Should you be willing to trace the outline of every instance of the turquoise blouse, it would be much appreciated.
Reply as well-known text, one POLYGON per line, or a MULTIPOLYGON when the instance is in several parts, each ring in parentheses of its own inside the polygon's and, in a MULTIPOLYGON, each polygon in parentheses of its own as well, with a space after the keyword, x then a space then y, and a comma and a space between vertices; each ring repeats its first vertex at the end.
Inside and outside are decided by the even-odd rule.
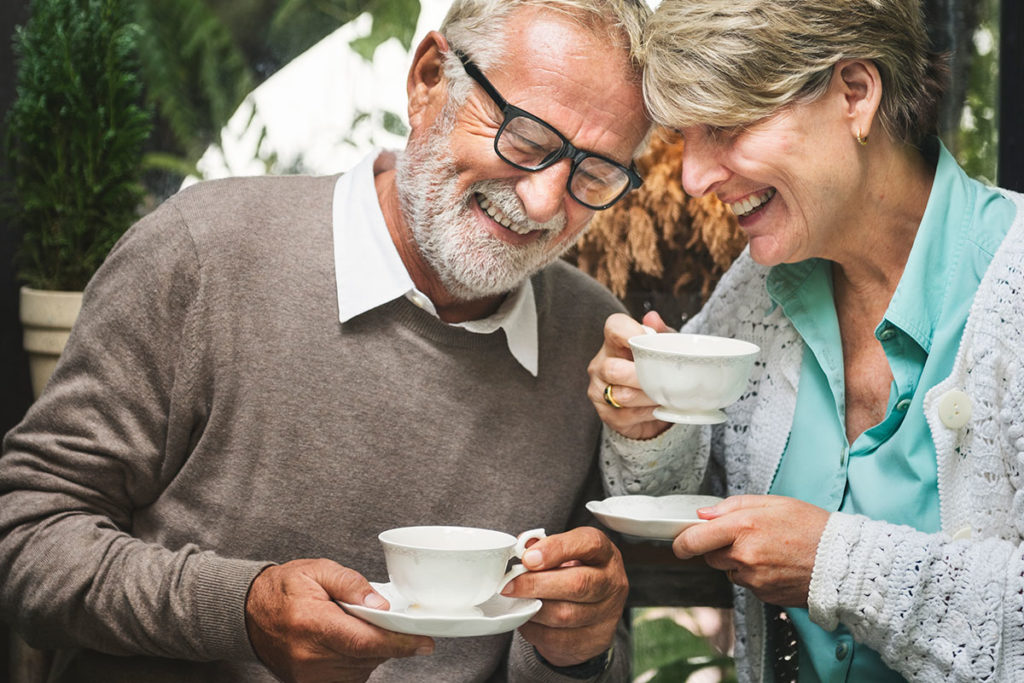
MULTIPOLYGON (((971 302, 983 275, 1015 216, 1014 205, 997 191, 967 177, 940 142, 934 182, 924 216, 902 276, 882 321, 873 332, 884 349, 894 378, 884 419, 848 444, 845 433, 845 393, 842 348, 833 297, 830 262, 816 259, 773 267, 767 281, 769 295, 792 322, 805 344, 795 415, 788 442, 769 493, 801 498, 830 511, 858 514, 934 533, 940 530, 936 454, 922 406, 926 391, 950 373, 971 302)), ((875 651, 854 641, 843 625, 830 633, 810 621, 806 608, 786 610, 800 637, 800 682, 903 681, 901 677, 884 665, 875 651)))

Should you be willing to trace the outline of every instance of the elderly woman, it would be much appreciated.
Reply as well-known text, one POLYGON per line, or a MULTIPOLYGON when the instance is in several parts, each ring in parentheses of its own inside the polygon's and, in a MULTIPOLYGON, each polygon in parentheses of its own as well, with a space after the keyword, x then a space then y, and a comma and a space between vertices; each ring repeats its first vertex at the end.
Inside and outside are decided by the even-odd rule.
MULTIPOLYGON (((799 663, 799 681, 1010 681, 1024 673, 1024 197, 970 180, 933 135, 944 65, 928 48, 919 0, 662 0, 651 23, 645 90, 653 116, 685 136, 682 181, 689 195, 715 193, 733 209, 750 243, 699 314, 683 330, 754 341, 762 350, 746 394, 727 410, 728 422, 710 427, 668 424, 653 418, 653 403, 639 388, 627 341, 642 328, 621 314, 608 319, 604 345, 591 364, 589 394, 607 428, 602 462, 610 494, 711 491, 731 496, 701 513, 710 522, 684 530, 673 542, 678 557, 702 555, 736 584, 737 658, 742 680, 763 680, 781 660, 799 663), (798 658, 779 657, 790 624, 796 636, 798 658)), ((664 332, 656 313, 643 322, 664 332)))

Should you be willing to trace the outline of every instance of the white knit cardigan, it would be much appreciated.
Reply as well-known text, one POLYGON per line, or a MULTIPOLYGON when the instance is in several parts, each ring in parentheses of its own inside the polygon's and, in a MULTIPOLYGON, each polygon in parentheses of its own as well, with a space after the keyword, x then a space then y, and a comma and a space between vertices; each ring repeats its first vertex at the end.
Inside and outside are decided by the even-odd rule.
MULTIPOLYGON (((856 640, 879 652, 884 662, 910 681, 1024 681, 1024 264, 1024 195, 1004 192, 1017 206, 1016 218, 978 287, 951 374, 927 392, 923 405, 937 455, 941 532, 936 535, 858 515, 832 513, 818 546, 808 599, 810 619, 828 630, 844 623, 856 640), (964 391, 970 402, 971 418, 960 428, 946 426, 939 409, 951 391, 964 391)), ((707 304, 683 329, 740 338, 757 343, 762 350, 746 394, 728 410, 728 421, 713 428, 677 425, 651 441, 631 441, 606 428, 601 462, 608 494, 663 494, 700 491, 767 494, 783 452, 794 413, 804 345, 793 326, 768 297, 765 285, 768 268, 756 265, 745 251, 724 277, 707 304)), ((763 606, 749 590, 736 588, 737 665, 740 681, 760 681, 769 678, 765 648, 767 623, 763 606)))

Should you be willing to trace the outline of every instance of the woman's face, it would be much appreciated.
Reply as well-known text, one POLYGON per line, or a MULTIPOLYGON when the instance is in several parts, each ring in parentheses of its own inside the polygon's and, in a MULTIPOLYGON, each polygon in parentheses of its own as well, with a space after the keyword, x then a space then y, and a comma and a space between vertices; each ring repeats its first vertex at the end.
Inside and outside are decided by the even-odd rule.
POLYGON ((749 236, 752 259, 764 265, 794 262, 813 257, 838 259, 845 242, 853 239, 859 210, 858 201, 863 179, 860 165, 855 160, 857 144, 849 131, 849 121, 842 116, 842 104, 828 93, 817 100, 789 105, 767 118, 741 129, 713 129, 702 125, 680 129, 685 139, 682 164, 682 184, 687 193, 694 197, 713 192, 734 211, 744 232, 749 236))

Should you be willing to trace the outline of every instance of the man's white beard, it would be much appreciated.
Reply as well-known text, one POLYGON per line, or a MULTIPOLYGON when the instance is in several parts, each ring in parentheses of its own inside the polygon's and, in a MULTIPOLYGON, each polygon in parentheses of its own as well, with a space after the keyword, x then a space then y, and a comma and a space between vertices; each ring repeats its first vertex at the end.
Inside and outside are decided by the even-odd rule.
POLYGON ((455 118, 445 111, 437 123, 418 140, 410 141, 404 153, 399 155, 396 164, 396 184, 402 211, 424 260, 435 272, 448 294, 457 300, 470 301, 512 291, 531 275, 557 258, 573 245, 569 239, 563 248, 553 249, 551 244, 563 231, 566 219, 564 211, 547 223, 539 224, 529 220, 514 189, 514 181, 487 180, 475 183, 460 197, 457 190, 458 177, 448 142, 455 118), (471 206, 477 191, 485 196, 513 222, 546 232, 528 245, 518 246, 503 242, 481 228, 471 206))

